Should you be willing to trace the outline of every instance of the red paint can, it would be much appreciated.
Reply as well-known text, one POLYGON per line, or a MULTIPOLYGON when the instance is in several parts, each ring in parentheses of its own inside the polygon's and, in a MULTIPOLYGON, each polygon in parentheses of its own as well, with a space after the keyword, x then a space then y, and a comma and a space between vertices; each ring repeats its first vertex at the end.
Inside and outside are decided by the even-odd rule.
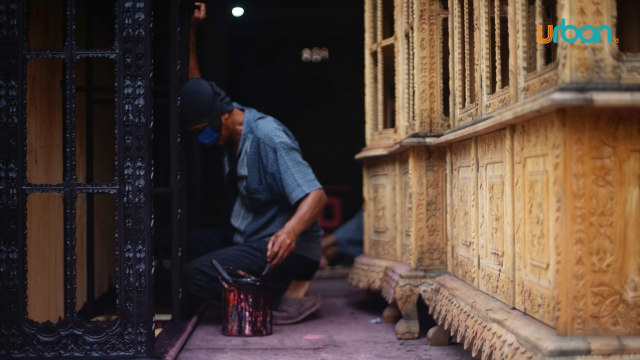
POLYGON ((272 322, 270 286, 259 279, 239 270, 231 268, 223 268, 214 260, 214 265, 220 275, 219 277, 223 286, 222 299, 222 333, 227 336, 263 336, 272 334, 272 322))

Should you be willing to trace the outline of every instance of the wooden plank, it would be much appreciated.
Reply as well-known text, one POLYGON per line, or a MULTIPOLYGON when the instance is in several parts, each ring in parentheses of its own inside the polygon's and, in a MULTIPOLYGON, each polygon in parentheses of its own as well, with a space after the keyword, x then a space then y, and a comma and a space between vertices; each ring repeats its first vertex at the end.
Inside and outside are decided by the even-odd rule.
POLYGON ((60 317, 64 317, 64 279, 63 275, 64 263, 63 195, 56 193, 32 193, 27 198, 27 280, 28 284, 27 291, 27 312, 30 319, 40 322, 50 321, 57 322, 60 317))

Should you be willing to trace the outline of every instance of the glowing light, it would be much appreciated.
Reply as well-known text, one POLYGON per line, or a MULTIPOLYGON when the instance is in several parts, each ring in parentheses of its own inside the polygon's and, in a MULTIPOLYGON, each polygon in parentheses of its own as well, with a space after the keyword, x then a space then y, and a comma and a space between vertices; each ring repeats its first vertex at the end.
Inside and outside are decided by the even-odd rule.
POLYGON ((320 48, 316 47, 311 48, 313 49, 305 48, 301 51, 301 60, 306 63, 307 62, 319 63, 320 62, 329 60, 329 52, 328 48, 324 47, 320 48))
POLYGON ((244 8, 237 6, 233 8, 231 12, 234 17, 240 17, 244 15, 244 8))

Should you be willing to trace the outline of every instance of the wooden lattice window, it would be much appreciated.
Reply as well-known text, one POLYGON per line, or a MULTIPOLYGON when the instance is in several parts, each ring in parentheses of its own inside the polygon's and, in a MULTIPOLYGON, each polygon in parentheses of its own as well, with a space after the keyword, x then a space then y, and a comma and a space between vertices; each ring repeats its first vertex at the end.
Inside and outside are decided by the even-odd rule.
POLYGON ((396 41, 395 37, 394 4, 394 0, 370 0, 367 4, 371 10, 368 13, 370 17, 367 21, 369 23, 370 35, 369 54, 372 74, 370 79, 373 92, 374 111, 373 118, 375 131, 394 128, 396 124, 395 104, 396 94, 395 83, 396 41))
POLYGON ((474 105, 476 101, 475 72, 475 38, 476 30, 474 0, 456 0, 454 27, 455 44, 457 56, 456 66, 457 82, 456 86, 457 92, 456 97, 457 107, 462 109, 474 105))
POLYGON ((489 92, 491 94, 509 86, 509 42, 508 9, 508 0, 490 0, 486 3, 487 23, 488 29, 489 44, 486 48, 488 60, 487 63, 487 69, 489 92))
POLYGON ((546 66, 555 62, 557 58, 557 44, 552 42, 548 44, 542 44, 537 42, 536 37, 537 25, 541 25, 543 29, 543 37, 546 38, 549 24, 553 26, 558 25, 557 10, 557 0, 527 0, 527 6, 525 20, 526 24, 527 38, 525 49, 526 72, 530 73, 542 70, 546 66))

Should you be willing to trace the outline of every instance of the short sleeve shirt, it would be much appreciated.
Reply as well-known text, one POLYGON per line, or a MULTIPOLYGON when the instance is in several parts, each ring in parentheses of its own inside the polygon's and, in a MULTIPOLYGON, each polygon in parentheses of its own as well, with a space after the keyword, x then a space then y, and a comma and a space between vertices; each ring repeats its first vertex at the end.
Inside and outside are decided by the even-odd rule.
MULTIPOLYGON (((231 223, 234 229, 234 243, 245 243, 266 240, 283 227, 296 211, 298 203, 309 193, 321 187, 310 166, 302 157, 298 143, 288 129, 274 118, 247 107, 234 104, 237 108, 244 111, 244 119, 241 139, 236 153, 227 150, 225 158, 225 167, 227 175, 236 170, 237 180, 237 195, 231 215, 231 223)), ((315 260, 320 260, 320 242, 322 231, 317 220, 313 225, 297 238, 295 252, 315 260)))

